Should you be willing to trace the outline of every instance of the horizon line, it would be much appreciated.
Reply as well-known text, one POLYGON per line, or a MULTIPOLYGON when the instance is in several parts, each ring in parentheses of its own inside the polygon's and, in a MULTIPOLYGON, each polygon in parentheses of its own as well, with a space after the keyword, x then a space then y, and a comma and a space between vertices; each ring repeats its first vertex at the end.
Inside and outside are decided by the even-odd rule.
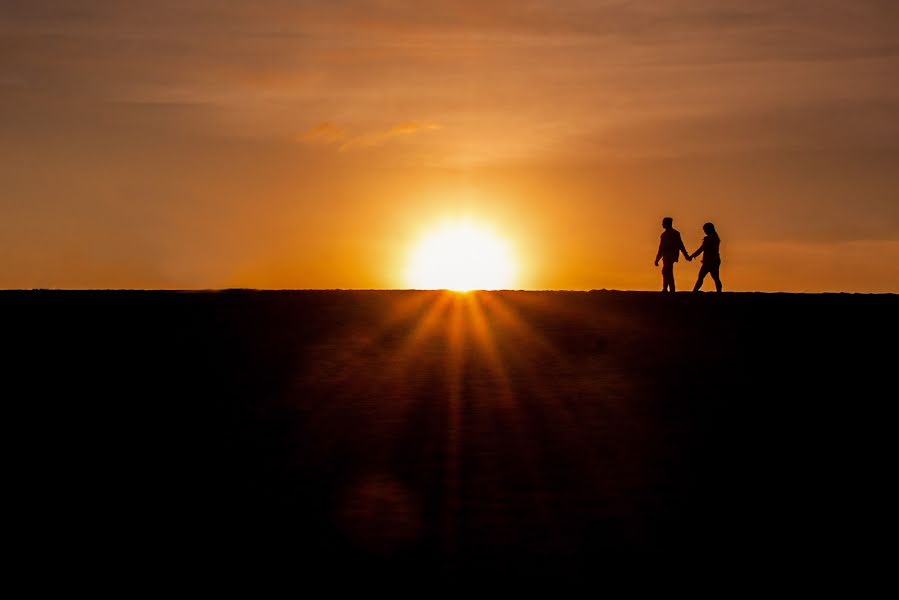
MULTIPOLYGON (((193 293, 254 292, 440 292, 461 294, 498 292, 535 293, 555 292, 564 293, 593 293, 597 292, 667 294, 659 290, 603 288, 577 289, 569 288, 512 288, 457 290, 445 288, 308 288, 263 288, 241 287, 203 288, 105 288, 97 287, 93 288, 35 287, 33 288, 0 288, 0 293, 5 292, 148 292, 193 293)), ((711 295, 724 294, 734 295, 741 294, 783 294, 806 295, 898 295, 899 291, 895 292, 824 291, 782 291, 746 290, 718 292, 704 291, 695 292, 686 289, 674 293, 684 295, 707 294, 711 295)))

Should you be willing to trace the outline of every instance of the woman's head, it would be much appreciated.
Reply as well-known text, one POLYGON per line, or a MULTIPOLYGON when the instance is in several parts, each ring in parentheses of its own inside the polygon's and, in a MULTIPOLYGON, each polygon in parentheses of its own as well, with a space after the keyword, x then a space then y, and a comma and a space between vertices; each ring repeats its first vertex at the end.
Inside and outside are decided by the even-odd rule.
POLYGON ((708 222, 703 225, 703 231, 708 235, 710 235, 716 233, 715 228, 713 223, 709 222, 708 222))

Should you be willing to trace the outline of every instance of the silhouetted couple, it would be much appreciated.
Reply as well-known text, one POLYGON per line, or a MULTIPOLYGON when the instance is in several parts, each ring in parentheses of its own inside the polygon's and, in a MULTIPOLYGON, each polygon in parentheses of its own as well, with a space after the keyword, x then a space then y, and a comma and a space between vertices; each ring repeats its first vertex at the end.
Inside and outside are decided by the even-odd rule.
POLYGON ((682 240, 680 232, 673 228, 673 218, 665 217, 662 221, 663 232, 661 235, 659 248, 655 261, 655 267, 662 259, 663 292, 675 292, 674 263, 678 262, 681 252, 688 262, 702 253, 702 266, 699 272, 693 291, 699 291, 707 274, 711 274, 718 292, 722 292, 722 285, 719 274, 721 260, 719 251, 720 239, 713 224, 709 222, 703 225, 703 230, 706 234, 700 247, 692 255, 687 252, 682 240))

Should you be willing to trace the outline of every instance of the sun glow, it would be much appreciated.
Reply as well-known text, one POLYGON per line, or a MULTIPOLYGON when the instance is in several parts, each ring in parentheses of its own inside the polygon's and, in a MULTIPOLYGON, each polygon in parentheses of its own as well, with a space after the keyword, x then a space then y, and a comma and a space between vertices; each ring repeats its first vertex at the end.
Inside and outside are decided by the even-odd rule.
POLYGON ((513 285, 516 273, 516 266, 507 243, 488 229, 468 221, 446 223, 424 236, 413 250, 407 274, 407 282, 410 287, 420 289, 447 289, 457 291, 467 291, 481 289, 510 289, 513 285))

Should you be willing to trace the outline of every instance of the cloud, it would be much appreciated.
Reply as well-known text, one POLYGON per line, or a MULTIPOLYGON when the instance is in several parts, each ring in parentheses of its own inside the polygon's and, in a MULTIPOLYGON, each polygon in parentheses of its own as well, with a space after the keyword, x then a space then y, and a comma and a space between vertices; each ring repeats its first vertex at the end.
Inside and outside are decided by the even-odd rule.
POLYGON ((408 121, 385 129, 372 130, 356 134, 351 134, 344 128, 329 122, 324 122, 299 135, 297 139, 302 142, 329 145, 337 145, 339 151, 345 151, 380 146, 399 138, 411 136, 441 129, 441 125, 431 122, 408 121))
POLYGON ((331 144, 339 142, 347 138, 348 134, 344 129, 329 122, 324 122, 303 133, 298 136, 298 140, 303 142, 316 143, 331 144))
MULTIPOLYGON (((441 163, 516 161, 523 157, 571 160, 712 154, 722 151, 821 150, 822 145, 849 153, 893 146, 899 91, 894 74, 899 64, 899 3, 891 0, 736 0, 727 4, 714 0, 624 2, 619 0, 498 0, 487 4, 470 0, 432 0, 425 11, 415 4, 383 0, 262 0, 257 3, 222 3, 215 0, 165 0, 126 9, 113 0, 7 0, 0 4, 0 111, 12 122, 26 123, 37 107, 46 106, 55 119, 82 121, 73 107, 92 105, 99 114, 106 114, 111 103, 125 103, 136 119, 156 118, 173 132, 282 141, 294 133, 296 115, 320 125, 295 136, 299 143, 329 145, 344 152, 382 146, 438 129, 432 122, 403 122, 410 115, 427 115, 446 127, 428 154, 441 163), (158 115, 163 104, 195 116, 166 121, 158 115), (353 119, 349 124, 330 121, 343 116, 353 119)), ((47 119, 36 119, 32 129, 43 127, 47 119)))
MULTIPOLYGON (((605 139, 608 131, 636 130, 622 136, 631 147, 650 123, 730 120, 749 122, 757 115, 849 104, 870 115, 870 106, 899 99, 895 75, 899 56, 899 4, 893 0, 713 0, 625 2, 621 0, 431 0, 424 11, 418 4, 383 0, 262 0, 256 3, 224 3, 214 0, 166 0, 126 7, 113 0, 4 0, 0 5, 0 97, 28 95, 27 110, 38 100, 58 104, 55 114, 64 114, 74 99, 104 107, 111 101, 190 104, 200 118, 172 124, 180 132, 186 126, 212 136, 227 134, 280 140, 298 113, 315 123, 350 114, 356 123, 398 123, 410 114, 432 115, 453 132, 440 148, 451 158, 502 139, 507 149, 490 153, 497 160, 511 157, 522 148, 568 155, 581 136, 605 139)), ((377 130, 308 132, 304 142, 327 143, 344 150, 376 146, 430 130, 420 123, 377 130)), ((745 127, 750 134, 727 142, 756 148, 765 132, 745 127)), ((701 145, 706 127, 699 122, 688 145, 701 145)), ((660 145, 649 139, 637 152, 652 153, 660 145)), ((839 123, 858 122, 852 113, 841 113, 839 123)), ((793 135, 787 144, 817 146, 793 135)))
POLYGON ((442 127, 435 123, 409 122, 397 125, 385 130, 368 132, 351 138, 344 142, 340 147, 340 151, 377 146, 387 143, 397 138, 404 137, 437 130, 442 127))

